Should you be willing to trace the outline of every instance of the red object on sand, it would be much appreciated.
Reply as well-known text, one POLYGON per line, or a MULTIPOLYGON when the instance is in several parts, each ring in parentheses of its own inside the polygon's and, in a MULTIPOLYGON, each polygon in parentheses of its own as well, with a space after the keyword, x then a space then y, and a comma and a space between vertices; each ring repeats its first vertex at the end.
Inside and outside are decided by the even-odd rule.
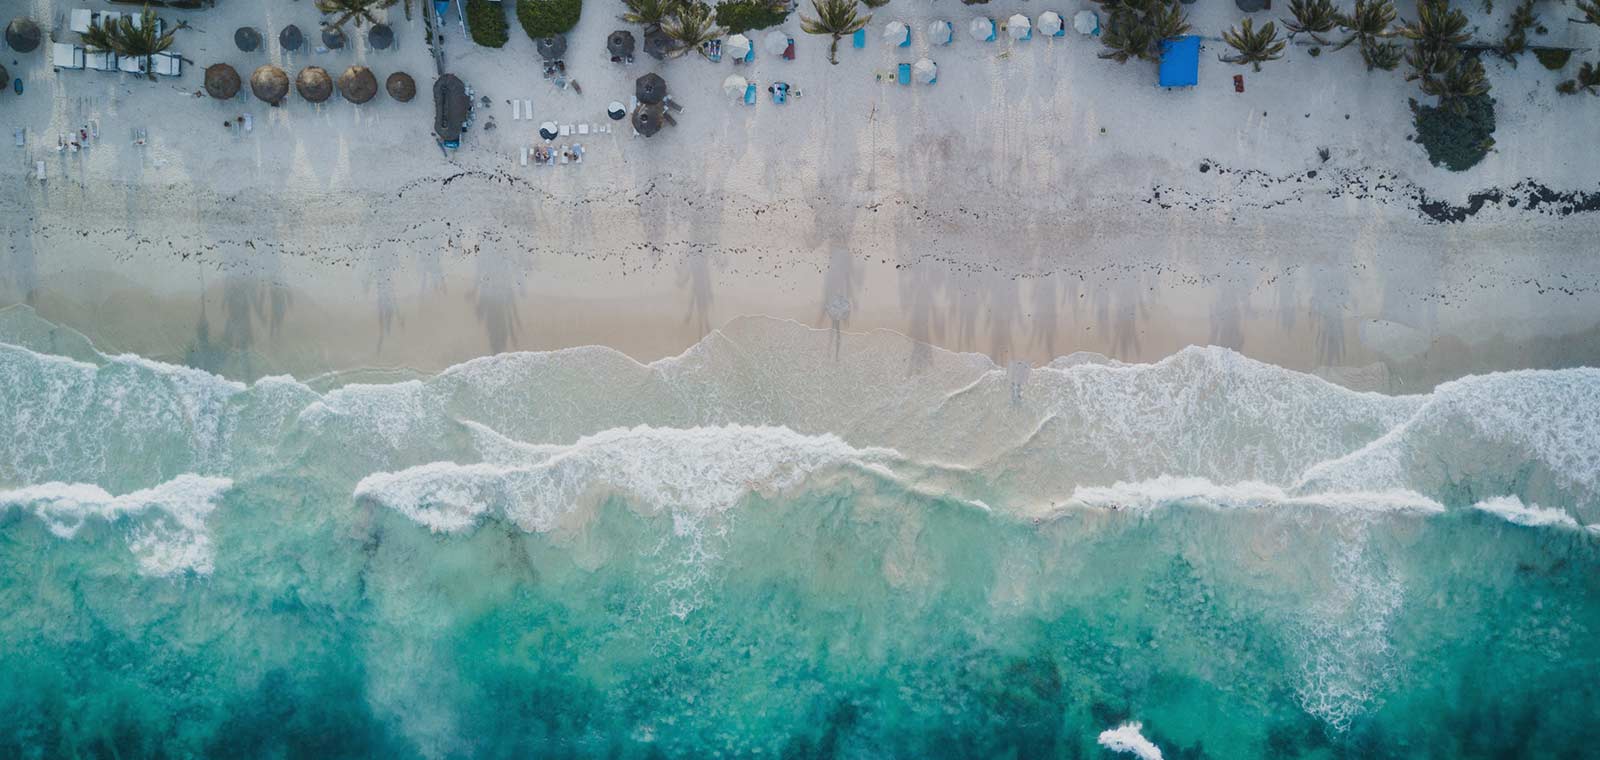
POLYGON ((1236 93, 1243 93, 1245 90, 1243 75, 1234 75, 1233 80, 1234 88, 1236 93))
POLYGON ((795 60, 796 55, 795 50, 795 42, 791 39, 782 56, 786 60, 795 60))

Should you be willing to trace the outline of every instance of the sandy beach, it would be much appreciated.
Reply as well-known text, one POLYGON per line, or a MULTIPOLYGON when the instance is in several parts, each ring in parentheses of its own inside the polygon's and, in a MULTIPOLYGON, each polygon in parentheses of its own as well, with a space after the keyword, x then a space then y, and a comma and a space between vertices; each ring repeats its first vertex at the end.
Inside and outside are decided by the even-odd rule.
MULTIPOLYGON (((1467 173, 1432 167, 1410 136, 1409 84, 1398 73, 1366 72, 1352 50, 1312 57, 1300 45, 1259 73, 1219 62, 1216 35, 1241 15, 1229 4, 1190 6, 1194 30, 1205 37, 1198 88, 1160 90, 1151 64, 1105 62, 1089 37, 979 43, 965 36, 931 49, 922 31, 930 20, 1078 11, 1079 6, 1002 1, 983 6, 890 6, 877 12, 865 50, 841 46, 839 66, 827 64, 827 39, 802 34, 791 16, 798 61, 763 55, 736 71, 761 84, 785 80, 802 93, 787 104, 740 105, 722 95, 721 80, 736 69, 697 57, 614 65, 603 49, 621 6, 592 2, 572 35, 567 63, 583 94, 541 80, 532 44, 512 20, 512 42, 499 51, 471 46, 452 16, 445 31, 445 65, 488 99, 458 151, 445 157, 431 139, 433 62, 418 21, 390 9, 399 49, 283 53, 272 40, 285 23, 315 30, 319 15, 309 3, 163 12, 190 23, 173 48, 191 61, 180 80, 49 69, 41 52, 4 59, 27 91, 3 97, 5 125, 27 130, 27 144, 0 165, 1 301, 86 333, 102 349, 203 366, 240 378, 386 366, 431 371, 486 353, 603 344, 645 361, 677 353, 733 318, 756 313, 849 332, 888 329, 934 345, 1035 364, 1079 350, 1145 362, 1192 344, 1213 344, 1365 389, 1410 391, 1471 372, 1600 362, 1600 216, 1591 211, 1600 183, 1577 154, 1600 111, 1600 98, 1556 95, 1560 73, 1485 57, 1500 109, 1496 151, 1467 173), (204 66, 225 61, 244 74, 271 60, 293 73, 304 65, 412 72, 424 93, 411 103, 289 100, 275 109, 245 93, 226 103, 195 96, 204 66), (628 99, 635 76, 659 71, 682 108, 677 126, 644 140, 626 128, 585 137, 582 165, 520 166, 540 121, 604 123, 607 102, 628 99), (897 64, 925 56, 941 65, 936 86, 900 86, 886 78, 897 64), (102 137, 84 151, 57 153, 56 136, 95 121, 102 137), (911 49, 885 48, 877 32, 891 18, 914 29, 911 49), (265 50, 239 53, 231 30, 247 23, 265 31, 265 50), (510 98, 533 100, 534 119, 511 119, 510 98), (221 126, 239 113, 253 116, 250 133, 221 126), (149 145, 130 145, 132 128, 147 130, 149 145), (1232 74, 1246 74, 1246 93, 1233 93, 1232 74)), ((1540 43, 1594 45, 1597 32, 1560 21, 1540 43)), ((22 8, 48 26, 78 4, 33 2, 22 8)))

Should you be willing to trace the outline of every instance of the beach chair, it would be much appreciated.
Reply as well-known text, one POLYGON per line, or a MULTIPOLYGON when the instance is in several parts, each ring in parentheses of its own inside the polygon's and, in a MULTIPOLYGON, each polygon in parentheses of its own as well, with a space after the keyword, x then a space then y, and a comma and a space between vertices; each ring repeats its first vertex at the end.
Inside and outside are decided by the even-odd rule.
POLYGON ((755 53, 755 47, 753 43, 750 48, 742 60, 746 63, 750 63, 754 61, 755 53))
POLYGON ((520 99, 512 99, 511 102, 512 109, 511 120, 516 121, 521 120, 521 103, 520 99))
POLYGON ((151 66, 154 72, 159 76, 179 77, 182 73, 182 59, 180 55, 168 53, 160 53, 151 57, 151 66))
POLYGON ((109 51, 94 49, 85 49, 83 68, 99 71, 116 71, 119 67, 119 61, 116 55, 109 51))
POLYGON ((900 85, 909 85, 911 82, 911 64, 907 63, 899 63, 897 69, 897 80, 900 85))
POLYGON ((127 73, 142 74, 146 74, 146 60, 142 57, 137 56, 133 57, 120 58, 118 61, 118 68, 123 72, 127 73))
POLYGON ((87 33, 94 21, 94 13, 88 9, 75 9, 71 11, 69 27, 72 32, 79 33, 87 33))
POLYGON ((758 102, 758 86, 754 83, 748 83, 744 95, 744 104, 752 106, 758 102))
POLYGON ((46 165, 44 161, 40 160, 35 163, 35 175, 37 180, 43 182, 46 178, 46 165))
POLYGON ((852 36, 852 47, 856 49, 862 49, 865 47, 866 39, 866 29, 858 29, 852 36))
POLYGON ((14 130, 14 140, 15 146, 20 148, 25 146, 25 138, 26 128, 18 128, 14 130))
POLYGON ((589 123, 580 123, 577 127, 577 135, 588 135, 590 132, 589 123))
POLYGON ((527 146, 522 146, 519 148, 520 152, 520 165, 524 167, 528 166, 529 150, 527 146))
POLYGON ((85 52, 83 48, 64 43, 52 43, 52 65, 57 68, 70 69, 85 69, 85 52))
POLYGON ((583 162, 584 154, 584 150, 582 145, 577 143, 572 144, 573 163, 580 164, 583 162))

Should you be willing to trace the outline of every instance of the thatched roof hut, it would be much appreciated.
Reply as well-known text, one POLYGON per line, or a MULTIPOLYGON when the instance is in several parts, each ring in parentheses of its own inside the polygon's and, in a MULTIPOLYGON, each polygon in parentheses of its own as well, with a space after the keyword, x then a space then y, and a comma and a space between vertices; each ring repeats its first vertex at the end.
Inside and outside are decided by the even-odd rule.
POLYGON ((634 110, 632 117, 632 124, 635 130, 641 135, 648 138, 660 131, 663 123, 663 108, 658 104, 642 104, 634 110))
POLYGON ((302 69, 296 77, 296 90, 303 99, 312 103, 321 103, 326 101, 332 94, 334 87, 333 80, 326 70, 320 67, 310 66, 302 69))
POLYGON ((238 73, 231 65, 224 63, 218 63, 207 67, 204 73, 204 87, 207 93, 212 97, 219 100, 227 100, 236 96, 242 87, 242 81, 238 73))
POLYGON ((639 77, 636 81, 636 95, 640 102, 648 104, 662 103, 667 93, 667 85, 664 79, 654 72, 639 77))
POLYGON ((436 110, 436 122, 435 131, 441 141, 447 144, 454 144, 458 142, 464 126, 470 114, 472 105, 463 82, 453 74, 446 74, 439 77, 434 84, 434 95, 436 110))
POLYGON ((544 60, 549 61, 560 59, 567 50, 567 42, 564 35, 557 34, 539 38, 536 42, 536 49, 538 53, 544 60))
POLYGON ((366 103, 374 97, 378 90, 378 83, 374 75, 368 67, 357 65, 352 65, 341 75, 338 81, 338 88, 342 96, 347 100, 356 104, 366 103))
POLYGON ((12 20, 6 28, 4 36, 8 46, 17 52, 25 53, 30 52, 38 48, 42 38, 40 27, 28 17, 17 17, 12 20))
POLYGON ((633 33, 627 30, 616 30, 609 34, 607 41, 607 48, 610 55, 619 58, 631 57, 634 53, 636 42, 633 33))
POLYGON ((234 40, 237 48, 243 52, 253 52, 259 48, 261 41, 261 36, 259 32, 251 27, 239 27, 234 34, 234 40))
POLYGON ((386 24, 379 23, 373 26, 368 32, 368 43, 375 49, 383 50, 389 48, 394 42, 394 33, 391 27, 386 24))
POLYGON ((252 74, 250 82, 251 89, 254 95, 261 100, 275 106, 279 105, 288 92, 290 83, 288 75, 280 68, 274 65, 268 64, 257 68, 252 74))
POLYGON ((324 26, 320 35, 325 46, 331 50, 344 49, 347 38, 342 28, 324 26))
POLYGON ((385 89, 390 97, 399 102, 409 102, 416 96, 416 85, 413 78, 405 72, 395 72, 388 76, 385 82, 385 89))
POLYGON ((304 37, 302 32, 297 25, 290 24, 280 31, 279 39, 280 45, 285 51, 296 51, 304 44, 304 37))

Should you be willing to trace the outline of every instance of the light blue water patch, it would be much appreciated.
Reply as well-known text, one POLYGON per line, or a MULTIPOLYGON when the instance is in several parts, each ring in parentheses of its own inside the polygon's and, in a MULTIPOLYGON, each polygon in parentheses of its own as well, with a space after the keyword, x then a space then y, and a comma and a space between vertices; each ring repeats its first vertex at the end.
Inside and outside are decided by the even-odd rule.
POLYGON ((979 358, 915 346, 891 334, 835 337, 787 323, 749 319, 711 336, 682 356, 645 366, 603 349, 489 357, 414 381, 314 389, 288 377, 245 384, 133 357, 105 357, 52 331, 0 323, 0 471, 0 757, 1103 757, 1114 747, 1172 758, 1587 756, 1600 666, 1600 585, 1597 567, 1600 371, 1517 372, 1463 379, 1419 396, 1360 394, 1218 349, 1189 349, 1154 365, 1058 362, 1020 377, 979 358))

